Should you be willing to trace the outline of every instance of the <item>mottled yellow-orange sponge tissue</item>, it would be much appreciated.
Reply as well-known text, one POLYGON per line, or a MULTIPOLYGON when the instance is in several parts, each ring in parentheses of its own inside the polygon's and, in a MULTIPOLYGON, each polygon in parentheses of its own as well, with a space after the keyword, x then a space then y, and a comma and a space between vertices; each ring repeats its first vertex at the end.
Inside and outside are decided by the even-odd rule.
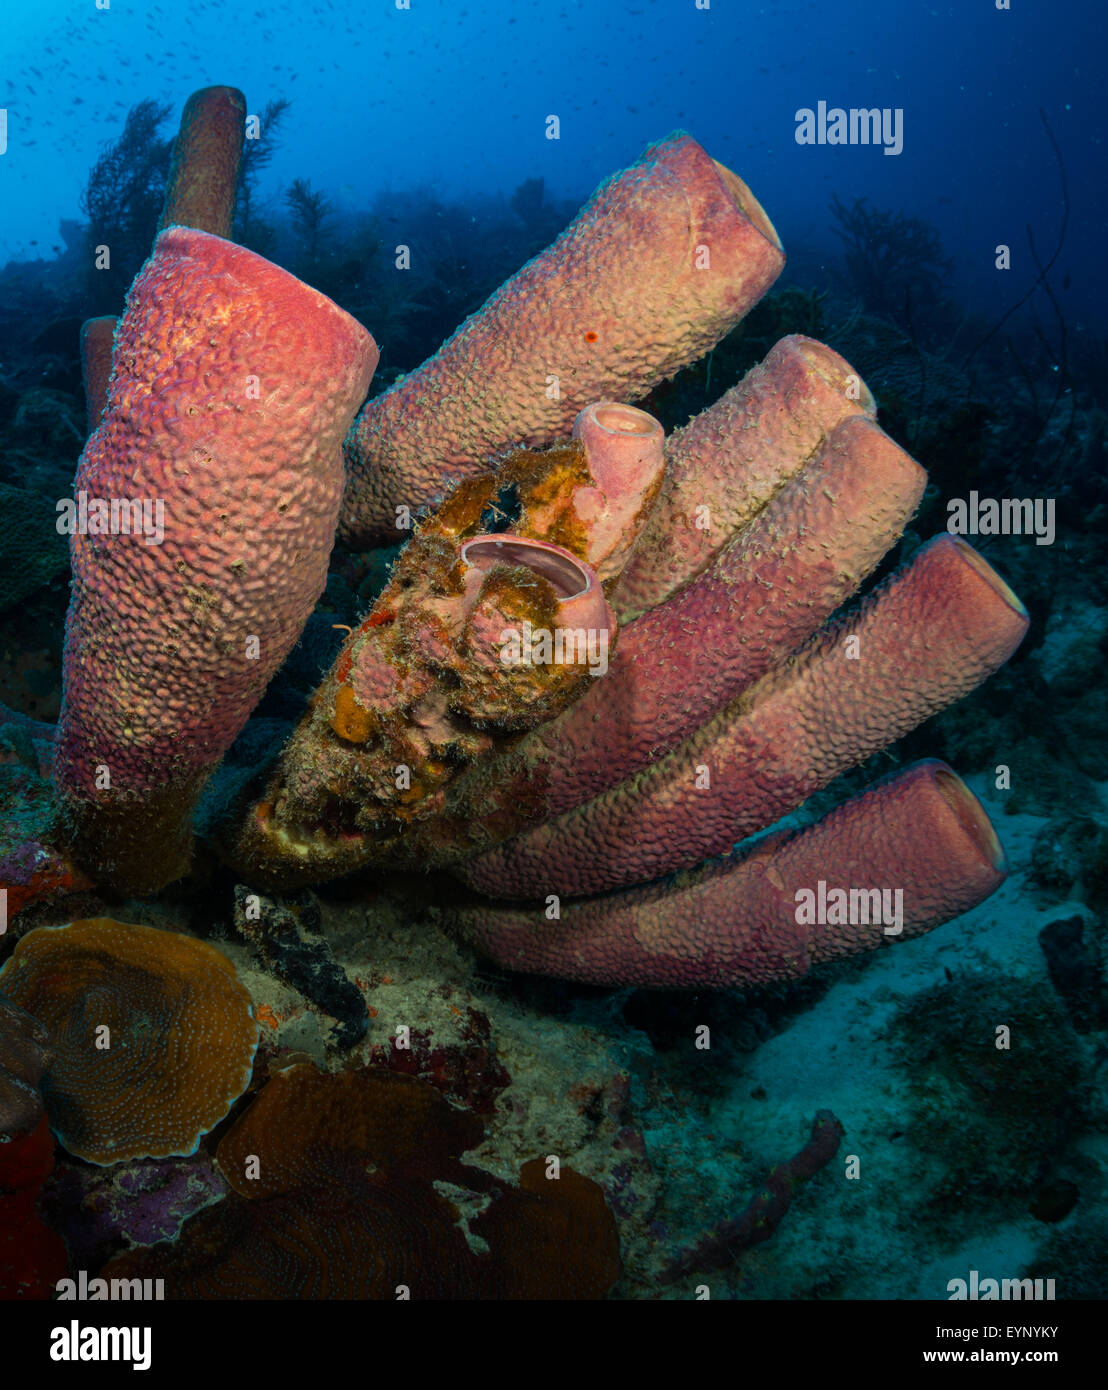
POLYGON ((22 938, 0 972, 0 990, 41 1021, 50 1031, 56 1054, 41 1082, 49 1122, 60 1143, 72 1154, 100 1166, 140 1158, 195 1153, 201 1136, 219 1122, 248 1085, 259 1034, 248 994, 227 957, 211 945, 182 934, 100 918, 32 930, 22 938))

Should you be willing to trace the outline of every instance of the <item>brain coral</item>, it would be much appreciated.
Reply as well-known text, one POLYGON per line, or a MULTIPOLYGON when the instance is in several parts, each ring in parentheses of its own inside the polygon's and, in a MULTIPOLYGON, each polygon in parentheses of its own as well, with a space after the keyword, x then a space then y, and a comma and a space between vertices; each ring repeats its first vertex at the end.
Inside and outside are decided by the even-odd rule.
POLYGON ((214 947, 191 937, 101 918, 33 930, 22 938, 0 972, 3 991, 50 1030, 56 1054, 41 1083, 51 1126, 69 1153, 101 1165, 139 1158, 195 1153, 201 1135, 219 1122, 249 1083, 258 1036, 249 997, 228 959, 214 947))

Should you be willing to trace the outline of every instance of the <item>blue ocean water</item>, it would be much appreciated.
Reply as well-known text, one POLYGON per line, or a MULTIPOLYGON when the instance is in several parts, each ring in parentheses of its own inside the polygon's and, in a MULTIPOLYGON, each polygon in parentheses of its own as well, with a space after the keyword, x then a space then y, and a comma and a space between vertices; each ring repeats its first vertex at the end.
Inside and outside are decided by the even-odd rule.
MULTIPOLYGON (((1102 1298, 1108 1261, 1103 1062, 1107 1016, 1103 916, 1108 900, 1104 675, 1108 654, 1108 374, 1103 7, 1084 3, 730 3, 726 0, 591 0, 538 6, 435 0, 259 4, 36 0, 0 22, 0 697, 7 725, 3 874, 42 827, 48 781, 29 793, 28 719, 44 744, 60 710, 69 555, 52 524, 56 499, 68 497, 86 432, 78 332, 84 319, 122 312, 125 289, 151 250, 176 125, 189 94, 215 83, 241 88, 252 118, 233 238, 321 290, 365 325, 382 349, 373 395, 412 373, 508 277, 555 239, 598 185, 673 130, 684 130, 749 186, 773 222, 787 255, 783 276, 742 325, 639 402, 672 433, 734 386, 784 336, 801 332, 839 351, 871 387, 882 428, 929 471, 922 504, 872 584, 945 529, 968 536, 1026 604, 1030 631, 1013 659, 985 685, 814 796, 792 827, 917 758, 945 758, 983 801, 1008 856, 1009 878, 996 895, 932 934, 766 986, 685 992, 541 982, 458 952, 439 928, 461 889, 445 878, 319 886, 310 943, 368 992, 369 1032, 352 1050, 335 996, 317 997, 279 950, 260 951, 236 919, 230 870, 208 868, 158 894, 100 898, 93 863, 83 897, 45 895, 19 911, 11 877, 0 963, 29 931, 99 914, 214 938, 249 979, 264 1036, 255 1087, 293 1058, 330 1072, 396 1058, 396 1026, 428 1035, 420 1067, 459 1109, 486 1104, 489 1164, 505 1182, 549 1144, 601 1187, 623 1243, 616 1297, 945 1300, 959 1278, 1054 1279, 1059 1299, 1102 1298), (735 1230, 678 1279, 674 1261, 772 1186, 827 1110, 846 1133, 774 1216, 769 1240, 735 1230), (464 1033, 441 1011, 445 1008, 483 1020, 464 1033), (103 238, 113 243, 113 268, 95 266, 103 238)), ((229 758, 229 780, 279 750, 349 630, 364 619, 396 554, 338 548, 323 599, 229 758)), ((95 1229, 80 1215, 83 1184, 106 1182, 113 1214, 127 1185, 64 1156, 42 1207, 75 1275, 169 1227, 124 1216, 95 1229)), ((198 1190, 226 1198, 210 1141, 191 1159, 198 1190)))
POLYGON ((1103 182, 1104 115, 1096 95, 1101 16, 1094 3, 1071 3, 1058 10, 1029 5, 854 4, 841 11, 821 4, 737 5, 565 3, 533 13, 509 4, 342 5, 235 7, 199 0, 183 15, 171 4, 74 6, 67 0, 41 0, 5 16, 3 48, 9 147, 4 158, 0 257, 50 256, 59 218, 80 216, 79 195, 96 151, 118 135, 127 109, 145 97, 179 106, 197 87, 223 82, 245 90, 252 112, 281 97, 292 104, 261 192, 274 197, 296 177, 307 177, 342 209, 363 209, 381 190, 432 187, 438 195, 467 201, 508 193, 526 178, 542 177, 551 196, 581 200, 602 179, 674 127, 685 128, 756 190, 789 247, 832 251, 830 197, 863 198, 932 221, 956 263, 960 289, 990 306, 1024 283, 993 285, 991 246, 1007 239, 1028 272, 1026 227, 1032 227, 1041 252, 1053 247, 1061 213, 1056 161, 1038 114, 1043 108, 1064 154, 1073 192, 1072 218, 1057 281, 1070 274, 1068 312, 1103 325, 1106 292, 1097 259, 1105 216, 1096 191, 1103 182), (905 148, 894 158, 872 148, 797 146, 795 113, 823 101, 830 107, 902 108, 905 148), (560 139, 546 138, 551 113, 561 119, 560 139))

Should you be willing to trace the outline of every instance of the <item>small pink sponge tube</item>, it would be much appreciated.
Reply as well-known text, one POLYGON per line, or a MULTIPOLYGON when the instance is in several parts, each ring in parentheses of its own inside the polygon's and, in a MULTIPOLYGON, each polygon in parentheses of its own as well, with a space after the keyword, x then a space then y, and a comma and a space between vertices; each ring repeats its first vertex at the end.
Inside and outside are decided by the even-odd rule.
POLYGON ((115 339, 114 370, 103 420, 82 453, 75 484, 72 593, 66 632, 63 697, 55 765, 65 829, 79 859, 95 863, 98 882, 148 888, 176 878, 187 866, 192 802, 296 640, 324 585, 343 482, 341 440, 377 364, 377 348, 364 329, 325 297, 259 256, 211 234, 175 226, 159 234, 152 256, 134 282, 115 339))
POLYGON ((227 238, 231 237, 242 162, 246 100, 242 92, 230 86, 212 86, 195 91, 186 102, 173 149, 173 156, 159 230, 178 224, 227 238))
POLYGON ((98 427, 106 403, 108 384, 111 376, 114 333, 119 320, 113 316, 103 316, 84 321, 80 333, 80 351, 83 383, 86 401, 87 427, 89 435, 98 427))
POLYGON ((579 410, 598 399, 634 400, 712 347, 769 289, 785 264, 780 242, 767 216, 741 180, 717 163, 687 134, 678 133, 647 149, 637 163, 604 182, 564 233, 496 292, 425 364, 364 407, 345 446, 350 474, 340 525, 341 538, 353 544, 396 541, 396 507, 428 505, 509 445, 546 443, 566 434, 579 410))
MULTIPOLYGON (((583 444, 595 486, 576 490, 572 501, 575 517, 589 538, 585 556, 605 583, 621 574, 662 486, 664 463, 664 432, 660 423, 645 411, 620 403, 605 401, 593 403, 579 413, 571 435, 583 444)), ((541 510, 536 503, 529 514, 531 526, 541 529, 541 510)))
POLYGON ((1002 848, 981 804, 945 763, 927 759, 846 802, 817 823, 795 833, 771 833, 746 854, 678 875, 674 880, 560 906, 560 920, 548 920, 549 904, 524 909, 481 903, 451 911, 449 919, 475 947, 505 968, 611 986, 672 987, 745 987, 803 975, 813 965, 919 935, 979 904, 1003 882, 1007 870, 1002 848))

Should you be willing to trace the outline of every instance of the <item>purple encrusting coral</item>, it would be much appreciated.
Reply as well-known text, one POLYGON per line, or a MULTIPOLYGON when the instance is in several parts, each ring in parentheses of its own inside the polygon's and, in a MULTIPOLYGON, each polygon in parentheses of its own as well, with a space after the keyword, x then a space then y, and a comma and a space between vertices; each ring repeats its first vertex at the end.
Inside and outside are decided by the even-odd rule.
POLYGON ((142 1160, 107 1168, 60 1162, 45 1187, 42 1207, 47 1220, 63 1223, 72 1269, 96 1270, 121 1242, 144 1246, 175 1238, 185 1220, 223 1197, 228 1190, 227 1183, 204 1151, 187 1158, 142 1160))

